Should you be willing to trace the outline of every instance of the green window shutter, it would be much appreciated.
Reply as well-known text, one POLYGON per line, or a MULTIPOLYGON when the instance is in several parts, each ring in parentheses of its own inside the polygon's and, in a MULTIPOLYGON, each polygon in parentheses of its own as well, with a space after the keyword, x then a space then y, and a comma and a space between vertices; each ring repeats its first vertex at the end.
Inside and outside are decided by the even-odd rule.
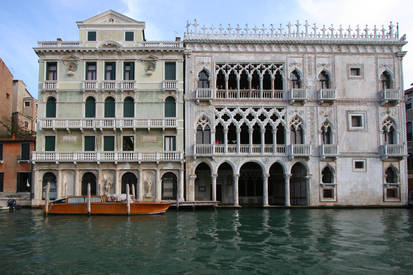
POLYGON ((88 34, 88 41, 96 41, 96 32, 94 31, 89 31, 88 34))
POLYGON ((124 117, 134 117, 134 101, 131 97, 127 97, 124 101, 124 117))
POLYGON ((174 135, 172 138, 172 151, 176 151, 176 138, 174 135))
POLYGON ((165 65, 165 80, 176 80, 176 63, 174 62, 166 62, 165 65))
POLYGON ((124 80, 134 80, 134 62, 125 62, 124 65, 124 80))
POLYGON ((125 41, 134 41, 134 33, 132 32, 125 32, 125 41))
POLYGON ((109 118, 111 117, 115 117, 115 100, 111 97, 107 97, 105 101, 105 117, 109 118))
POLYGON ((116 63, 114 62, 112 62, 112 69, 113 67, 112 72, 111 79, 114 80, 116 80, 116 63))
POLYGON ((104 136, 104 151, 114 151, 114 136, 104 136))
POLYGON ((95 99, 93 97, 89 97, 86 99, 85 110, 85 117, 90 118, 95 117, 96 113, 96 108, 95 99))
POLYGON ((0 192, 3 192, 3 187, 4 177, 4 173, 0 173, 0 192))
POLYGON ((46 104, 46 117, 51 118, 57 117, 56 116, 56 99, 53 97, 49 97, 46 104))
POLYGON ((85 136, 84 139, 84 151, 95 151, 95 137, 93 136, 85 136))
POLYGON ((0 160, 3 160, 3 144, 0 144, 0 160))
POLYGON ((45 151, 55 151, 55 136, 46 136, 45 139, 45 151))
POLYGON ((176 108, 175 99, 172 97, 167 97, 165 101, 165 117, 176 117, 176 108))
POLYGON ((30 144, 28 143, 22 143, 21 146, 21 159, 24 160, 29 160, 30 158, 30 144))

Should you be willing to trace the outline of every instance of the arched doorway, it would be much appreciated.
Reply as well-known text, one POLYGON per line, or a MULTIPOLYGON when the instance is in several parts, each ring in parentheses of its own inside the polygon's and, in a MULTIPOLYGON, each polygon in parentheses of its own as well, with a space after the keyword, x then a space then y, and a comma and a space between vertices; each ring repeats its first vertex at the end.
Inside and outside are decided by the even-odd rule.
POLYGON ((128 172, 122 176, 121 194, 125 194, 127 193, 126 186, 129 185, 129 194, 132 194, 132 186, 134 186, 135 190, 135 197, 137 197, 138 189, 137 182, 137 178, 134 173, 128 172))
POLYGON ((216 195, 217 200, 224 204, 233 204, 234 199, 233 192, 233 170, 231 166, 227 163, 226 162, 222 164, 221 164, 218 169, 217 182, 217 189, 216 187, 217 197, 216 195))
POLYGON ((270 175, 268 183, 268 194, 269 204, 272 205, 285 205, 285 185, 284 172, 283 168, 280 163, 274 163, 270 168, 269 175, 270 173, 270 175))
POLYGON ((162 200, 176 200, 177 198, 177 178, 175 174, 171 172, 168 172, 162 176, 162 200))
POLYGON ((211 177, 211 171, 210 167, 206 164, 202 163, 197 166, 197 167, 195 171, 196 176, 195 187, 195 200, 198 201, 208 201, 212 200, 211 194, 212 190, 211 185, 212 180, 211 177))
POLYGON ((261 167, 256 163, 252 162, 248 162, 243 164, 240 170, 239 187, 239 203, 242 205, 262 205, 263 199, 262 201, 263 191, 263 173, 261 167))
POLYGON ((290 201, 291 205, 307 205, 307 185, 306 181, 307 171, 306 167, 303 164, 299 163, 295 163, 291 170, 290 187, 290 201))
POLYGON ((47 184, 50 183, 49 194, 49 199, 51 200, 55 200, 57 197, 57 184, 56 177, 53 173, 49 172, 48 172, 43 175, 42 184, 42 199, 43 201, 46 197, 46 194, 47 184))
POLYGON ((88 172, 84 174, 82 178, 82 195, 88 195, 88 185, 90 182, 91 188, 91 195, 96 195, 96 177, 93 173, 89 172, 88 172))

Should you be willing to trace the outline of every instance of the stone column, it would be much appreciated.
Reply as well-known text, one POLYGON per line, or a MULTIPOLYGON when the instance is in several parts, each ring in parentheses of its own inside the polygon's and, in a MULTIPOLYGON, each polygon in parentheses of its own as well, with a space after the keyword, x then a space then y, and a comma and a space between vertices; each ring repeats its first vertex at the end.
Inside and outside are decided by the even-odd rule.
POLYGON ((81 188, 80 173, 78 168, 80 167, 76 167, 75 170, 75 174, 74 189, 74 193, 76 196, 80 196, 81 194, 81 188))
POLYGON ((197 177, 196 175, 190 175, 189 188, 188 193, 189 197, 188 195, 188 201, 195 201, 195 181, 197 177))
POLYGON ((260 98, 263 98, 263 76, 260 76, 260 98))
POLYGON ((156 170, 156 175, 155 192, 155 200, 157 201, 161 201, 162 199, 162 193, 161 195, 162 186, 160 174, 159 167, 156 170))
POLYGON ((265 151, 265 128, 261 128, 260 130, 261 138, 261 153, 263 154, 265 151))
POLYGON ((253 128, 249 128, 249 151, 250 155, 252 153, 253 137, 253 128))
POLYGON ((138 194, 138 200, 141 201, 143 200, 144 187, 143 184, 144 184, 143 177, 142 169, 143 168, 139 167, 138 172, 138 186, 137 190, 138 194))
POLYGON ((102 195, 104 194, 103 189, 104 187, 102 183, 103 183, 103 180, 102 171, 99 167, 98 173, 97 184, 96 182, 97 186, 97 191, 98 189, 97 195, 102 195))
POLYGON ((285 206, 291 206, 290 201, 290 182, 291 174, 286 174, 284 175, 285 179, 285 206))
POLYGON ((237 148, 236 146, 237 150, 236 148, 238 155, 240 152, 240 141, 241 143, 240 138, 241 129, 238 127, 236 128, 237 140, 237 148))
POLYGON ((63 194, 62 185, 63 187, 62 182, 62 171, 63 170, 59 169, 55 172, 57 172, 57 181, 56 185, 57 191, 57 199, 58 199, 62 198, 63 194))
POLYGON ((117 194, 117 195, 121 194, 121 185, 120 176, 120 172, 121 171, 117 170, 115 172, 115 180, 114 178, 115 186, 115 194, 117 194))
POLYGON ((311 175, 307 175, 305 178, 306 182, 306 188, 307 206, 310 206, 310 191, 311 175))
POLYGON ((234 202, 234 206, 239 206, 239 202, 238 189, 239 176, 241 176, 238 174, 234 174, 233 177, 233 188, 234 202))
POLYGON ((216 201, 217 200, 216 197, 216 186, 217 176, 219 175, 215 174, 213 174, 211 175, 212 179, 212 201, 216 201))
POLYGON ((274 78, 272 74, 271 77, 271 85, 272 97, 275 98, 276 98, 275 93, 274 86, 275 88, 274 83, 274 78))
POLYGON ((224 128, 224 153, 227 153, 228 151, 228 128, 224 128))
POLYGON ((272 129, 273 141, 273 153, 277 153, 277 137, 276 133, 277 133, 276 129, 272 129))
POLYGON ((264 174, 263 175, 263 207, 269 206, 268 201, 268 180, 270 175, 266 173, 264 174))
POLYGON ((184 201, 184 168, 182 163, 180 171, 180 175, 178 187, 178 200, 179 202, 184 201))
MULTIPOLYGON (((211 144, 214 146, 216 141, 215 134, 215 128, 211 128, 211 132, 210 130, 211 135, 210 138, 211 138, 210 143, 211 144)), ((214 153, 214 150, 211 152, 214 153)))

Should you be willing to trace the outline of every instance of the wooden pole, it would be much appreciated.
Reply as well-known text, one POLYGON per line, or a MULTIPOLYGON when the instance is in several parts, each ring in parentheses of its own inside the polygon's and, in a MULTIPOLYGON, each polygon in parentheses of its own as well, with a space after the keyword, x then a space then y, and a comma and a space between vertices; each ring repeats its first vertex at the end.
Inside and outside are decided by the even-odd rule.
POLYGON ((132 197, 134 201, 136 198, 135 193, 136 195, 135 190, 135 186, 136 185, 132 184, 132 197))
POLYGON ((48 215, 49 207, 49 202, 50 182, 47 182, 46 190, 45 205, 45 210, 44 212, 46 216, 48 215))
POLYGON ((88 185, 88 190, 87 188, 88 196, 87 209, 89 216, 91 213, 91 186, 89 182, 88 185))
POLYGON ((126 185, 127 205, 127 213, 129 216, 130 212, 130 203, 129 188, 130 188, 129 184, 126 185))

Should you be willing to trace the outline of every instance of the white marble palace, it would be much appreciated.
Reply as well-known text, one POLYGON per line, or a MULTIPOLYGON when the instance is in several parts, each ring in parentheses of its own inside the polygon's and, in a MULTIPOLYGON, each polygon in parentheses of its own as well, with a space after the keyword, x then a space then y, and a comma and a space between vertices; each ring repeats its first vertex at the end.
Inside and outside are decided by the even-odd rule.
POLYGON ((386 27, 329 27, 298 23, 275 27, 224 26, 212 27, 200 26, 196 21, 188 23, 183 41, 145 41, 145 23, 110 10, 77 23, 79 30, 79 41, 41 41, 34 50, 39 57, 39 105, 36 150, 33 154, 34 172, 33 205, 44 204, 44 187, 51 181, 53 198, 86 194, 87 184, 92 183, 92 194, 125 193, 127 184, 132 186, 138 200, 169 200, 189 204, 313 206, 398 206, 407 204, 406 133, 405 102, 403 97, 402 60, 406 52, 401 49, 407 42, 404 36, 399 38, 398 26, 391 23, 386 27))
POLYGON ((368 205, 406 205, 407 199, 405 104, 403 98, 402 75, 402 59, 406 53, 401 48, 406 44, 405 37, 399 38, 398 27, 391 23, 388 27, 338 28, 296 23, 277 27, 221 26, 216 28, 201 26, 196 22, 187 24, 184 42, 186 51, 185 60, 185 143, 186 165, 186 200, 210 200, 235 205, 304 205, 309 206, 368 205))

